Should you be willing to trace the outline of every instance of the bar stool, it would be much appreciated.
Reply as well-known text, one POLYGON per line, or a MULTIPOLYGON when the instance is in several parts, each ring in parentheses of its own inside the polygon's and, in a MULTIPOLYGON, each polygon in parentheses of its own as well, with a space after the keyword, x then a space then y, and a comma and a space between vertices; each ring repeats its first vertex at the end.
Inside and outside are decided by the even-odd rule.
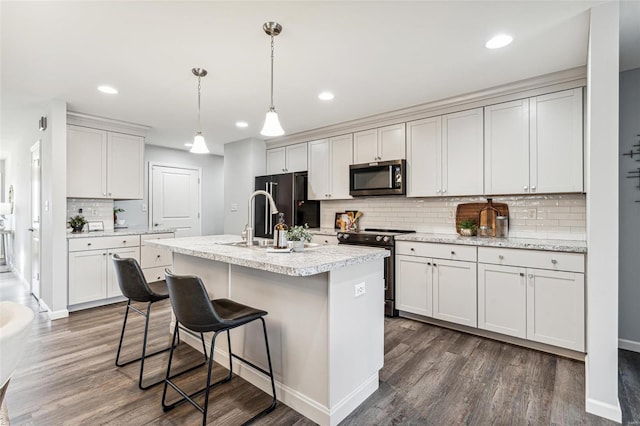
MULTIPOLYGON (((145 390, 165 381, 160 380, 149 385, 143 386, 143 377, 145 358, 153 356, 168 351, 174 347, 176 343, 172 341, 172 346, 155 352, 150 354, 146 354, 149 321, 152 304, 169 298, 166 282, 163 280, 155 282, 147 283, 138 262, 132 258, 120 258, 117 254, 113 254, 113 258, 115 270, 119 286, 123 294, 128 300, 115 362, 115 366, 122 367, 140 361, 140 368, 138 386, 141 390, 145 390), (120 355, 128 317, 129 309, 146 318, 145 323, 142 352, 141 357, 122 363, 120 361, 120 355), (147 303, 146 313, 131 305, 132 301, 136 302, 147 303)), ((180 373, 183 374, 205 364, 203 363, 180 373)), ((203 348, 205 348, 204 338, 201 332, 201 337, 203 348)), ((205 363, 207 361, 205 349, 205 363)))
POLYGON ((169 292, 171 304, 176 318, 172 347, 178 334, 179 322, 184 327, 195 332, 213 332, 210 349, 208 373, 205 387, 188 395, 169 379, 173 354, 173 348, 170 354, 162 400, 163 411, 168 411, 180 404, 187 401, 203 414, 203 426, 206 425, 210 389, 220 384, 230 381, 233 373, 232 364, 233 357, 238 360, 270 377, 273 396, 271 404, 243 424, 247 424, 272 411, 276 406, 275 384, 272 367, 265 321, 263 317, 267 315, 266 311, 259 310, 227 299, 210 300, 201 278, 194 276, 183 276, 173 275, 169 270, 165 270, 167 287, 169 292), (269 372, 232 353, 231 346, 230 330, 245 325, 258 319, 262 322, 269 372), (229 350, 229 372, 226 377, 212 384, 211 381, 215 343, 218 334, 226 331, 229 350), (166 394, 169 385, 183 398, 170 405, 166 405, 166 394), (203 406, 198 405, 193 398, 205 392, 203 406))

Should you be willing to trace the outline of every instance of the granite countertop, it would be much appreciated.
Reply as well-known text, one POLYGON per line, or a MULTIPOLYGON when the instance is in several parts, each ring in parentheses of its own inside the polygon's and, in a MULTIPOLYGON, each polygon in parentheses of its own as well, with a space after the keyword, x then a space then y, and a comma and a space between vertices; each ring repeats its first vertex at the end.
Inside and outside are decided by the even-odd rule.
POLYGON ((326 228, 320 227, 322 228, 311 228, 308 230, 311 234, 318 235, 336 236, 339 231, 340 230, 338 230, 334 228, 326 228))
POLYGON ((263 248, 250 248, 237 246, 223 245, 230 242, 242 241, 240 237, 235 235, 216 235, 212 236, 190 237, 171 239, 147 240, 146 244, 166 248, 173 252, 246 267, 253 268, 290 276, 308 276, 326 272, 348 266, 366 262, 371 260, 384 258, 389 256, 389 252, 385 249, 365 247, 359 247, 351 245, 319 245, 311 248, 307 248, 302 252, 280 253, 272 253, 263 248))
POLYGON ((171 228, 157 228, 153 229, 143 228, 124 228, 120 229, 116 229, 111 231, 83 232, 79 233, 75 233, 67 232, 67 239, 95 237, 121 236, 128 235, 153 234, 160 233, 164 233, 175 232, 175 230, 171 228))
POLYGON ((566 252, 587 253, 587 247, 586 241, 519 238, 502 238, 480 237, 466 237, 455 234, 412 233, 400 235, 395 237, 395 241, 408 241, 438 243, 468 245, 484 247, 498 247, 522 249, 539 250, 566 252))

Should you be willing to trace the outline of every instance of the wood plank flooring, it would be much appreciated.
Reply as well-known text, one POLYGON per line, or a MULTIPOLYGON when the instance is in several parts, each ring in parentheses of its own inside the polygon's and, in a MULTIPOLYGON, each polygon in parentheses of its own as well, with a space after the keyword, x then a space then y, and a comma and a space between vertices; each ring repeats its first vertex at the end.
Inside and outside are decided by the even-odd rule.
MULTIPOLYGON (((380 388, 344 421, 342 425, 604 425, 615 424, 584 412, 584 363, 404 319, 393 318, 385 321, 385 362, 380 374, 380 388)), ((192 406, 184 405, 164 414, 160 404, 162 385, 143 392, 137 388, 138 363, 118 369, 114 362, 124 311, 123 303, 70 314, 69 318, 51 322, 44 313, 37 314, 27 351, 7 391, 6 401, 12 425, 195 425, 201 423, 201 415, 192 406)), ((212 391, 208 424, 239 425, 269 403, 270 397, 236 376, 231 382, 212 391)), ((640 354, 620 350, 620 396, 624 424, 640 424, 640 354)), ((150 343, 151 350, 168 345, 169 303, 161 302, 153 307, 150 343)), ((37 310, 37 305, 11 273, 0 274, 0 300, 15 300, 37 310)), ((314 423, 279 402, 277 409, 256 423, 260 425, 310 425, 314 423)), ((135 316, 125 336, 124 360, 139 356, 144 318, 135 316)), ((177 352, 177 369, 195 365, 203 356, 183 343, 177 352)), ((168 353, 149 359, 145 368, 149 380, 163 378, 168 353)), ((206 371, 203 367, 180 378, 178 383, 191 391, 203 386, 206 371)), ((223 376, 226 370, 216 364, 214 378, 223 376)))

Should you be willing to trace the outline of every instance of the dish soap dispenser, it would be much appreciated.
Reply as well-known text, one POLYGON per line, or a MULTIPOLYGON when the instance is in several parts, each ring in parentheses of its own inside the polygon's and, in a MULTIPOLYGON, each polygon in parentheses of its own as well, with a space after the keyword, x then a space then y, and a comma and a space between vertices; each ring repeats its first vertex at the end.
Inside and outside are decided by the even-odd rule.
POLYGON ((273 242, 274 248, 279 249, 287 249, 287 238, 286 236, 288 228, 284 221, 284 213, 279 213, 278 223, 275 225, 273 233, 273 242))

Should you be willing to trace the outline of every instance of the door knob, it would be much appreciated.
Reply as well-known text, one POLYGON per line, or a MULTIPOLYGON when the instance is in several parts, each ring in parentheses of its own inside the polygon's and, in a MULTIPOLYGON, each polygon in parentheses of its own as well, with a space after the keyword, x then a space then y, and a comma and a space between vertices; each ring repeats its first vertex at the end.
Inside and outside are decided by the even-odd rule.
POLYGON ((33 228, 28 228, 29 233, 30 232, 34 232, 36 230, 33 228))
POLYGON ((154 226, 160 226, 160 224, 158 223, 154 223, 154 226))

